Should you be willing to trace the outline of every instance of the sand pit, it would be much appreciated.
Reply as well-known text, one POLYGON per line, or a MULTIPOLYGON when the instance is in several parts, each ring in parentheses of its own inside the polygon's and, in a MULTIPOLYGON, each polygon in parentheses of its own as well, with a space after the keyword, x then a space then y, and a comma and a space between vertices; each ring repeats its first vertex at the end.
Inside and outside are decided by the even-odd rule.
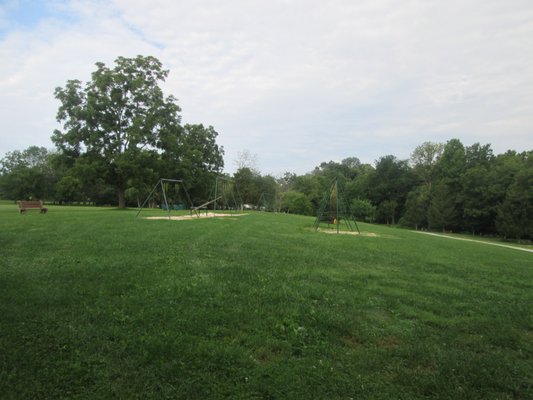
POLYGON ((341 229, 338 233, 336 229, 332 229, 326 230, 318 229, 317 231, 322 233, 331 234, 338 234, 351 235, 360 236, 373 237, 377 237, 378 235, 374 233, 365 232, 349 231, 342 231, 341 229))
POLYGON ((145 219, 156 220, 190 220, 210 218, 227 217, 238 217, 248 215, 247 213, 241 214, 221 213, 207 212, 209 213, 194 214, 190 215, 172 216, 159 216, 145 217, 145 219))

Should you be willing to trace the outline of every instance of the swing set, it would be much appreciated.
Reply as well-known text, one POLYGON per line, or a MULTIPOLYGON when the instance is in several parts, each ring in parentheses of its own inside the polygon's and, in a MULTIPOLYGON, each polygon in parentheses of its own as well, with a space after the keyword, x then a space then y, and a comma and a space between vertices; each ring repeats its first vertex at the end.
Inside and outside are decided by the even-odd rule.
POLYGON ((216 209, 223 210, 230 210, 230 211, 242 209, 242 200, 240 200, 240 196, 234 181, 228 178, 220 176, 217 176, 215 182, 214 190, 214 194, 211 201, 213 204, 213 208, 216 213, 216 209), (237 201, 237 197, 238 197, 240 201, 237 201))
POLYGON ((333 225, 336 229, 337 234, 340 233, 341 220, 346 227, 347 231, 354 232, 356 229, 359 234, 360 230, 347 202, 344 194, 338 183, 338 180, 335 178, 330 185, 324 194, 314 225, 315 231, 318 231, 321 223, 327 223, 327 226, 333 225))
POLYGON ((156 184, 146 199, 141 206, 136 215, 136 218, 138 216, 152 198, 156 196, 157 189, 160 188, 162 197, 160 207, 163 211, 168 211, 168 216, 171 220, 171 211, 185 210, 189 208, 193 211, 194 207, 183 180, 161 178, 156 184))

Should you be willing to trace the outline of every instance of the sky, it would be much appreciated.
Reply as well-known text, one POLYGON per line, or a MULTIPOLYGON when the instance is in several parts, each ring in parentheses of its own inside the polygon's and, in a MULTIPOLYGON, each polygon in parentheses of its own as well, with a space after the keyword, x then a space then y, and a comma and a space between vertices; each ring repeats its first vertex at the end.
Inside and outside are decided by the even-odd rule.
POLYGON ((494 152, 533 150, 533 2, 529 0, 268 0, 149 0, 49 0, 0 0, 0 155, 34 145, 52 148, 51 133, 60 126, 55 117, 60 103, 53 97, 54 89, 72 78, 87 82, 98 61, 112 67, 116 57, 155 56, 170 73, 162 87, 167 95, 175 95, 182 110, 182 122, 212 125, 219 134, 217 141, 225 150, 225 172, 233 173, 241 154, 254 154, 260 173, 280 176, 286 171, 303 174, 326 161, 355 157, 368 164, 388 154, 407 160, 415 147, 427 141, 442 142, 458 137, 464 145, 491 144, 494 152))

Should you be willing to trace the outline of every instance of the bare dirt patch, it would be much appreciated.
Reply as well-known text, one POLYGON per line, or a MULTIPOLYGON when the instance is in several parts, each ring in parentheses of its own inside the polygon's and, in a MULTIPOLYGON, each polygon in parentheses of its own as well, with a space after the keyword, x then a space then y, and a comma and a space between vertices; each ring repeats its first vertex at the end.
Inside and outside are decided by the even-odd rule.
POLYGON ((327 230, 321 229, 316 230, 321 233, 332 234, 355 235, 356 236, 377 237, 378 237, 378 235, 374 233, 367 232, 347 231, 339 231, 338 233, 336 229, 325 229, 327 230))
POLYGON ((230 217, 238 217, 248 215, 247 213, 241 214, 232 214, 208 212, 209 213, 194 214, 190 215, 172 216, 159 216, 145 217, 145 219, 156 220, 179 220, 177 221, 186 220, 192 220, 209 218, 230 217))

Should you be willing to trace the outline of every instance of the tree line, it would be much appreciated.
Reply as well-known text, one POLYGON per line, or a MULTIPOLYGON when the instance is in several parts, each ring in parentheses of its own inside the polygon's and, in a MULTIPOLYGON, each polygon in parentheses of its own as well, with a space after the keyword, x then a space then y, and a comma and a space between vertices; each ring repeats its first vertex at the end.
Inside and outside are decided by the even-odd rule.
MULTIPOLYGON (((512 150, 495 156, 490 145, 474 144, 466 147, 456 138, 444 144, 426 142, 417 147, 409 160, 401 160, 392 155, 382 156, 373 165, 361 163, 357 157, 346 158, 340 162, 323 162, 311 172, 301 175, 288 172, 280 177, 262 174, 253 167, 241 166, 232 176, 224 175, 234 181, 239 202, 258 209, 307 215, 316 215, 322 198, 333 180, 337 179, 354 216, 360 220, 374 223, 395 224, 420 229, 460 232, 484 235, 497 235, 508 238, 533 239, 533 151, 518 153, 512 150)), ((106 180, 107 174, 113 174, 99 163, 91 163, 83 157, 72 158, 59 151, 48 150, 43 147, 31 146, 24 150, 7 153, 0 161, 0 196, 5 199, 18 199, 37 198, 58 203, 79 203, 120 205, 112 180, 106 180)), ((215 144, 216 134, 213 128, 200 125, 186 125, 181 133, 185 136, 179 154, 162 154, 149 152, 142 157, 137 168, 145 173, 134 174, 127 182, 124 192, 125 204, 132 207, 139 206, 160 176, 183 179, 194 203, 199 204, 211 199, 216 177, 222 174, 223 150, 215 144)))
MULTIPOLYGON (((483 145, 478 143, 465 147, 458 138, 444 143, 424 143, 415 148, 409 160, 401 160, 392 155, 382 156, 373 165, 361 163, 357 157, 346 158, 340 162, 323 162, 311 172, 301 175, 287 173, 276 181, 276 189, 271 190, 270 198, 275 200, 278 210, 315 216, 326 190, 334 179, 338 181, 355 217, 363 221, 387 224, 396 224, 417 229, 460 232, 484 235, 497 235, 508 238, 533 239, 533 151, 518 153, 511 150, 495 156, 489 144, 483 145)), ((252 203, 258 200, 261 192, 260 182, 273 181, 272 177, 265 177, 255 174, 256 182, 254 186, 254 174, 248 168, 241 168, 234 176, 244 194, 245 200, 252 203)))
MULTIPOLYGON (((162 177, 183 179, 194 204, 200 204, 210 199, 216 177, 222 174, 224 149, 216 143, 217 133, 213 127, 200 124, 181 124, 180 109, 174 96, 164 96, 160 84, 168 75, 157 58, 138 56, 134 58, 118 58, 113 69, 97 62, 97 69, 86 84, 72 79, 54 92, 60 104, 56 118, 63 128, 55 131, 52 137, 56 150, 32 146, 24 150, 9 152, 0 161, 0 196, 5 199, 37 198, 59 203, 115 204, 121 207, 138 206, 158 179, 162 177)), ((533 151, 518 153, 511 150, 495 156, 489 144, 464 146, 458 138, 444 143, 424 143, 415 148, 409 160, 401 160, 392 155, 382 156, 373 165, 363 163, 356 157, 322 163, 309 173, 299 175, 289 172, 280 177, 264 176, 251 165, 241 164, 232 177, 240 203, 261 209, 315 216, 325 192, 333 180, 337 179, 356 218, 369 222, 395 224, 421 229, 461 232, 533 240, 533 151)))

